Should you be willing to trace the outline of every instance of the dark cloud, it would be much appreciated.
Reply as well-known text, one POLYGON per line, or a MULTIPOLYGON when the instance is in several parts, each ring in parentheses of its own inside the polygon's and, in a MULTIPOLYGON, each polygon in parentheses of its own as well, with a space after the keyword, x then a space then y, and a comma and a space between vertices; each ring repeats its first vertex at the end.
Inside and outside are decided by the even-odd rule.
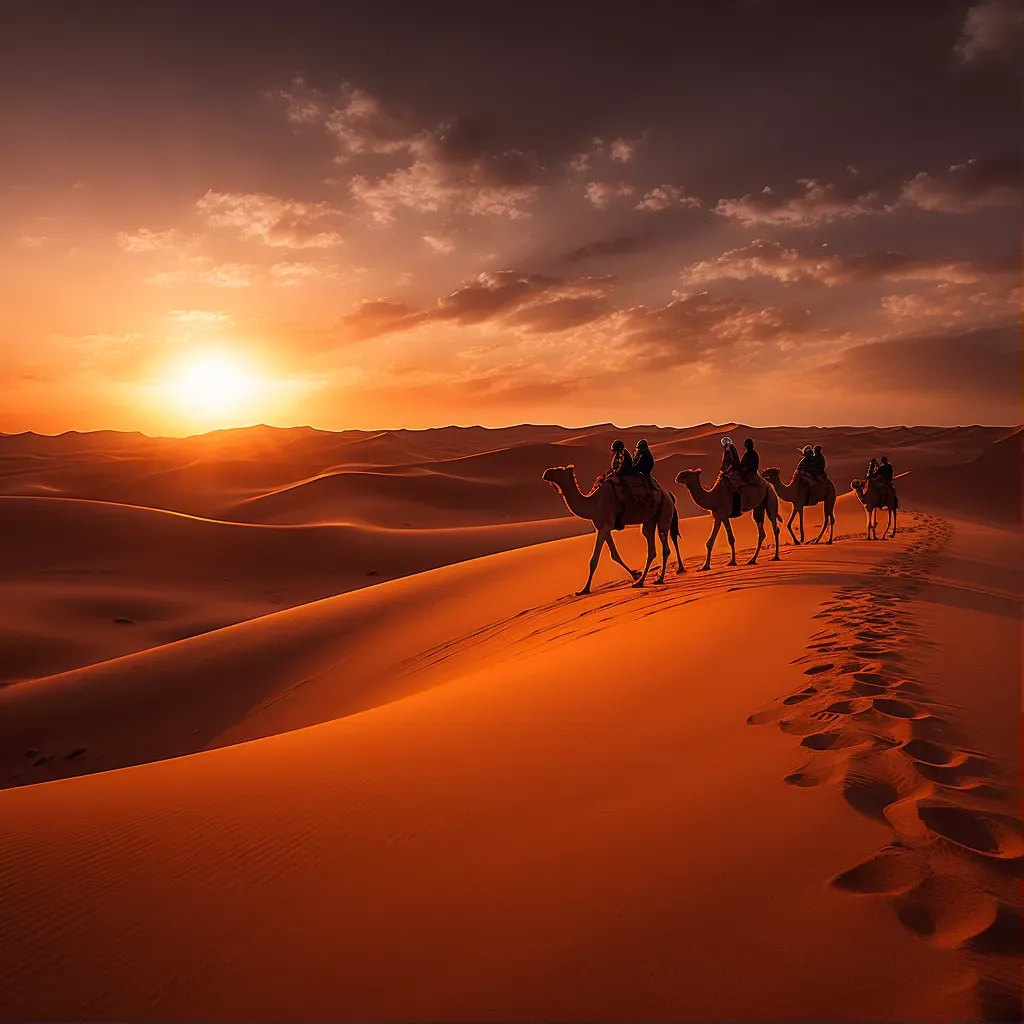
POLYGON ((402 303, 397 303, 384 300, 371 300, 363 303, 353 312, 341 318, 339 325, 346 336, 353 341, 366 340, 390 333, 408 330, 416 326, 426 318, 426 313, 402 303))
POLYGON ((975 284, 1017 275, 1018 267, 1005 261, 975 261, 938 257, 918 257, 899 252, 885 251, 856 254, 839 254, 823 246, 812 249, 799 249, 768 240, 758 239, 744 246, 726 252, 712 259, 695 263, 681 272, 682 279, 693 284, 723 279, 773 278, 786 283, 812 282, 832 286, 877 280, 896 281, 932 281, 957 284, 975 284))
POLYGON ((565 258, 569 262, 578 262, 596 257, 622 255, 643 251, 648 245, 647 240, 639 236, 621 236, 605 240, 599 240, 582 246, 568 253, 565 258))
POLYGON ((764 307, 751 301, 713 296, 706 292, 679 294, 665 306, 652 308, 639 306, 621 310, 612 319, 616 347, 628 355, 632 366, 645 371, 654 371, 711 360, 719 360, 738 344, 761 344, 778 340, 806 331, 809 317, 808 310, 794 308, 764 307))
POLYGON ((799 179, 794 187, 782 193, 766 186, 761 192, 734 199, 722 199, 716 205, 715 212, 724 217, 736 220, 746 226, 767 225, 783 225, 793 227, 808 227, 866 214, 885 212, 886 206, 881 189, 883 183, 876 178, 864 176, 851 167, 845 177, 832 184, 809 178, 799 179))
POLYGON ((1017 0, 983 0, 967 11, 960 38, 955 51, 959 59, 966 63, 1001 62, 1020 61, 1022 40, 1024 40, 1024 11, 1017 0))
POLYGON ((1019 399, 1020 368, 1019 324, 1005 323, 1000 325, 903 335, 849 348, 815 374, 821 382, 830 386, 888 392, 897 397, 912 393, 989 396, 994 404, 1019 399))
POLYGON ((1019 155, 1002 155, 983 159, 971 159, 965 163, 951 166, 947 171, 936 174, 920 173, 904 185, 902 195, 905 202, 930 211, 966 213, 990 207, 1017 207, 1024 199, 1024 163, 1019 155))
POLYGON ((530 333, 557 333, 601 320, 612 311, 605 301, 595 297, 584 296, 580 297, 558 299, 525 307, 507 317, 505 322, 511 327, 521 328, 530 333))

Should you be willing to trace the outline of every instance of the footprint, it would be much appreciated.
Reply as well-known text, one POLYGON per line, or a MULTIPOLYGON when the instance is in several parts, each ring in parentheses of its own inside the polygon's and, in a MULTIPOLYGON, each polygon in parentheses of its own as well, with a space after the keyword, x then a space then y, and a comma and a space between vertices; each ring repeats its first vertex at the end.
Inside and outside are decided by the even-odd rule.
POLYGON ((816 695, 818 692, 816 688, 811 687, 787 697, 781 702, 785 705, 790 706, 798 704, 816 695))
POLYGON ((866 683, 884 688, 889 685, 889 679, 885 675, 874 672, 860 671, 853 674, 853 678, 859 682, 866 683))
POLYGON ((828 706, 825 710, 836 715, 842 715, 846 716, 859 714, 864 711, 869 709, 872 705, 871 699, 864 697, 855 697, 850 699, 838 701, 828 706))
POLYGON ((944 745, 927 739, 915 738, 904 744, 901 749, 908 756, 917 761, 936 766, 946 766, 961 765, 966 762, 968 755, 962 752, 953 750, 944 745))
POLYGON ((1002 859, 1015 859, 1024 855, 1024 838, 1021 833, 1022 824, 1018 819, 994 812, 983 811, 935 801, 922 801, 918 808, 919 817, 928 829, 959 846, 984 856, 1002 859))
POLYGON ((902 719, 922 719, 930 717, 928 713, 905 702, 895 699, 878 697, 873 700, 873 708, 881 713, 890 717, 902 719))
POLYGON ((831 881, 831 885, 844 891, 863 895, 874 894, 897 895, 908 892, 918 886, 926 877, 926 870, 921 858, 901 847, 887 847, 854 867, 835 876, 831 881))
POLYGON ((801 745, 809 749, 821 751, 839 749, 861 745, 865 742, 863 738, 847 732, 836 730, 818 732, 807 735, 801 740, 801 745))
POLYGON ((996 907, 995 919, 990 926, 969 941, 969 947, 976 952, 1007 956, 1019 956, 1024 950, 1024 920, 1019 910, 1002 903, 996 907))
POLYGON ((804 670, 804 674, 809 675, 819 674, 834 669, 834 663, 818 663, 820 664, 813 665, 804 670))
POLYGON ((955 948, 986 931, 996 921, 998 904, 994 896, 976 888, 964 877, 940 875, 927 878, 911 891, 896 900, 896 912, 902 924, 921 938, 940 948, 955 948))

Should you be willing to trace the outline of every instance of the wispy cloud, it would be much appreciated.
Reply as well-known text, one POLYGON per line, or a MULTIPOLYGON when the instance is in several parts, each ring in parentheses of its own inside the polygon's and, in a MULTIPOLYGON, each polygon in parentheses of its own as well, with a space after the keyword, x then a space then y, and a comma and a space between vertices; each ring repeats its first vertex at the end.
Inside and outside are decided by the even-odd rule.
POLYGON ((295 249, 332 247, 341 244, 342 238, 335 228, 342 211, 328 202, 308 202, 279 197, 265 193, 225 193, 209 191, 195 205, 196 210, 210 225, 236 228, 241 238, 259 241, 269 246, 295 249))

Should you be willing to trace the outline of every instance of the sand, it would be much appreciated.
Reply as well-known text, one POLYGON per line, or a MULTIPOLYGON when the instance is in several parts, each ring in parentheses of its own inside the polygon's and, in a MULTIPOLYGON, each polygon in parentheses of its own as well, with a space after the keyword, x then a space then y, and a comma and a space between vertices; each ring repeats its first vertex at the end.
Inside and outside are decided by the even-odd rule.
MULTIPOLYGON (((724 545, 707 573, 697 573, 710 525, 677 485, 687 572, 640 591, 606 560, 588 597, 576 597, 593 543, 539 479, 538 462, 596 462, 616 427, 547 428, 331 435, 307 430, 172 441, 121 435, 59 439, 0 438, 7 462, 0 516, 4 545, 0 761, 0 1015, 8 1018, 627 1019, 1010 1019, 1019 1012, 1021 951, 1020 697, 1022 540, 997 488, 983 517, 986 475, 966 470, 976 504, 904 506, 895 540, 864 540, 864 511, 840 480, 835 544, 781 548, 782 561, 727 567, 724 545), (400 479, 409 527, 363 520, 344 503, 277 499, 313 479, 363 480, 368 465, 376 477, 400 479), (250 452, 201 486, 187 474, 167 483, 169 464, 250 452), (292 511, 290 525, 217 518, 216 511, 276 501, 292 511), (123 466, 162 461, 167 508, 150 507, 152 480, 123 466), (447 500, 458 506, 459 527, 432 525, 447 500), (269 483, 252 484, 261 457, 269 483)), ((1012 431, 901 429, 906 461, 892 460, 939 496, 950 467, 978 463, 1012 431)), ((710 465, 719 432, 707 426, 674 432, 644 428, 663 465, 710 465)), ((863 464, 865 427, 831 438, 839 469, 863 464)), ((804 431, 780 427, 765 445, 782 465, 804 431)), ((618 544, 631 565, 641 560, 640 536, 629 529, 618 544)), ((756 538, 749 517, 737 526, 738 546, 749 552, 756 538)))

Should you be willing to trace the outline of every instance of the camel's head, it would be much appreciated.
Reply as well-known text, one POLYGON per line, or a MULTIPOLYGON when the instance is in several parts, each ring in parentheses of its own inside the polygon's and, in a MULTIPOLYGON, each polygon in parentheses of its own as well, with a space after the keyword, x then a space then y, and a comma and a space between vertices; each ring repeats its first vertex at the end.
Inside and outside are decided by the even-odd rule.
POLYGON ((850 487, 858 496, 863 503, 864 500, 865 480, 858 478, 851 481, 850 487))
POLYGON ((570 465, 558 467, 553 467, 546 469, 542 475, 542 479, 550 483, 557 488, 561 489, 568 483, 574 479, 574 465, 570 465))
POLYGON ((684 470, 678 473, 675 479, 675 483, 686 485, 688 482, 699 483, 701 470, 699 468, 684 470))
POLYGON ((781 471, 779 467, 769 467, 760 472, 760 476, 765 479, 770 481, 775 480, 780 480, 781 476, 781 471))

